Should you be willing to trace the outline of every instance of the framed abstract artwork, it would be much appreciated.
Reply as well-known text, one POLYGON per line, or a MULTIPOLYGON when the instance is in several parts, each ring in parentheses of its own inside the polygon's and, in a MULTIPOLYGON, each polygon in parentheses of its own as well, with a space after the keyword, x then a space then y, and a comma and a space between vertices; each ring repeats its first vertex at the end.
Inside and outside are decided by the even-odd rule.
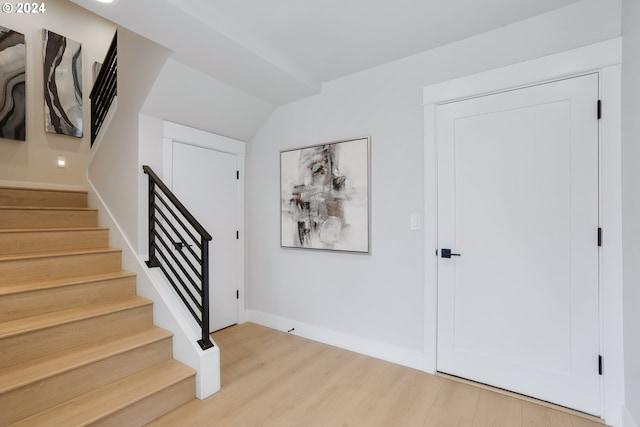
POLYGON ((43 30, 44 83, 45 89, 44 93, 45 101, 45 131, 53 133, 81 137, 83 136, 82 52, 81 44, 51 31, 43 30))
POLYGON ((369 254, 371 250, 370 229, 370 137, 362 137, 301 148, 281 151, 280 157, 281 211, 281 247, 337 251, 369 254))
POLYGON ((4 27, 0 26, 0 84, 3 89, 0 93, 0 138, 23 141, 26 139, 26 88, 25 84, 26 54, 25 39, 24 35, 4 27))

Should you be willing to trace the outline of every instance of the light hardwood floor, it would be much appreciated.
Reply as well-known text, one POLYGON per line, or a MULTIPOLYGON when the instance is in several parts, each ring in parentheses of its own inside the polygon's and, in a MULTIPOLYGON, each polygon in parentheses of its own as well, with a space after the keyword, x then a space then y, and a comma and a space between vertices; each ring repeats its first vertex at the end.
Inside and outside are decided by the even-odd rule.
POLYGON ((203 401, 194 400, 153 422, 150 426, 237 426, 370 427, 377 426, 478 427, 604 427, 600 423, 571 414, 482 388, 439 376, 435 376, 249 323, 245 323, 217 332, 212 336, 221 350, 222 390, 203 401))

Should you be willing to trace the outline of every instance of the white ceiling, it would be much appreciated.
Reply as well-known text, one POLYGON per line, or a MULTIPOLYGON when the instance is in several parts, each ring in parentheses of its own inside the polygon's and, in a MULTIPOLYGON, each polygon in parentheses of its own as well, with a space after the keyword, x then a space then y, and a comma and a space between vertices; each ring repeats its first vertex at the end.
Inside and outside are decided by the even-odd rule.
POLYGON ((277 106, 318 92, 323 82, 389 62, 535 16, 580 1, 576 0, 267 0, 121 0, 113 5, 104 5, 92 0, 71 0, 76 3, 130 30, 138 33, 174 51, 173 59, 277 106))

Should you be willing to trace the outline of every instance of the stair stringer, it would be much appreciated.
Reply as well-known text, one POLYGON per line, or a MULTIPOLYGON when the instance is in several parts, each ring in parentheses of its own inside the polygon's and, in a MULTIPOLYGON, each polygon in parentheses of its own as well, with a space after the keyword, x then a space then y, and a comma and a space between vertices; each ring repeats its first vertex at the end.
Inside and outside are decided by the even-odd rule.
POLYGON ((158 269, 149 269, 142 258, 137 254, 133 246, 114 217, 95 187, 87 175, 88 197, 88 206, 99 210, 98 221, 100 226, 109 228, 111 246, 122 248, 122 268, 137 274, 136 287, 138 295, 153 300, 153 317, 155 325, 173 332, 173 355, 174 359, 190 367, 196 371, 196 396, 200 399, 204 399, 220 390, 220 351, 218 345, 203 351, 197 343, 201 336, 201 332, 188 311, 173 290, 168 284, 158 269))

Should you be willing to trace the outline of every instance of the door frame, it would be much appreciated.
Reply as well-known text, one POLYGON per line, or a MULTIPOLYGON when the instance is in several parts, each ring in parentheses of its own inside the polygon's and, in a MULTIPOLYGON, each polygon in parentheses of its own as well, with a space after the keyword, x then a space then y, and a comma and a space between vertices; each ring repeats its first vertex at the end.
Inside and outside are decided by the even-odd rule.
POLYGON ((243 323, 247 320, 246 314, 245 263, 245 206, 244 202, 245 196, 245 164, 246 146, 245 142, 166 121, 163 121, 162 151, 163 155, 163 175, 166 185, 173 191, 173 143, 180 143, 229 154, 236 155, 239 175, 237 202, 237 218, 238 230, 241 237, 237 249, 237 254, 239 261, 237 274, 239 291, 237 302, 238 324, 243 323))
POLYGON ((600 349, 605 362, 602 379, 601 408, 602 417, 611 425, 621 425, 621 409, 624 404, 622 293, 622 206, 621 183, 621 80, 622 42, 621 37, 584 47, 424 87, 423 98, 425 134, 424 138, 425 172, 425 218, 433 218, 425 221, 425 237, 424 370, 431 373, 436 373, 437 327, 437 169, 436 128, 436 105, 592 73, 598 73, 600 97, 604 108, 599 128, 600 148, 600 226, 603 230, 603 244, 600 250, 600 349))

